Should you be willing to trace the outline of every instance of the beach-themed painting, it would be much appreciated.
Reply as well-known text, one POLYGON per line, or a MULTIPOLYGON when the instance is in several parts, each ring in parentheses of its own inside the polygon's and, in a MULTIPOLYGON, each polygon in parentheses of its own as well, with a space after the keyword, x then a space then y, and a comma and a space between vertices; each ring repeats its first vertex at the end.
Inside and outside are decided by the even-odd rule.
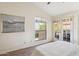
POLYGON ((25 23, 25 17, 17 16, 11 15, 3 14, 1 15, 2 17, 2 25, 3 23, 2 28, 2 32, 5 33, 20 32, 24 32, 25 28, 24 29, 25 25, 24 27, 25 23))

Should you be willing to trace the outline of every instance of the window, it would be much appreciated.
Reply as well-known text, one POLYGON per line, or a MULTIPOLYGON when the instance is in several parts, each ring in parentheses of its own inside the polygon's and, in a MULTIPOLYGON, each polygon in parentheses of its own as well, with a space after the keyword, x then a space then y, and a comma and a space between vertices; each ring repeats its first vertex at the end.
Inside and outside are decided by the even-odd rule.
POLYGON ((46 22, 42 21, 37 19, 36 21, 35 19, 35 40, 45 40, 46 38, 46 22))

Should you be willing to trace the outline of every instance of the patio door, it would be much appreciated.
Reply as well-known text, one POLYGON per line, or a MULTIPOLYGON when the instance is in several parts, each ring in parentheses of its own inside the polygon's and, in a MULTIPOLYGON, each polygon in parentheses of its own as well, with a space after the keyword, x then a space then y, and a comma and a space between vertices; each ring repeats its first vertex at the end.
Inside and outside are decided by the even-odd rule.
POLYGON ((58 20, 54 20, 53 23, 53 27, 54 39, 57 40, 63 40, 69 42, 70 42, 71 38, 71 35, 73 35, 72 32, 72 17, 66 17, 62 18, 58 20))

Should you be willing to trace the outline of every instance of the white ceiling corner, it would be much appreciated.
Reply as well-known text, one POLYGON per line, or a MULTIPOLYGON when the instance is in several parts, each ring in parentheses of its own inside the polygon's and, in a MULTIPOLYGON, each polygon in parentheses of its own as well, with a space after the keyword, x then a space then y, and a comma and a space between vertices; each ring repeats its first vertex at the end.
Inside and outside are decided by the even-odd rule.
POLYGON ((58 15, 69 12, 79 10, 79 2, 52 2, 48 5, 47 6, 47 2, 34 2, 35 5, 46 12, 52 16, 58 15))

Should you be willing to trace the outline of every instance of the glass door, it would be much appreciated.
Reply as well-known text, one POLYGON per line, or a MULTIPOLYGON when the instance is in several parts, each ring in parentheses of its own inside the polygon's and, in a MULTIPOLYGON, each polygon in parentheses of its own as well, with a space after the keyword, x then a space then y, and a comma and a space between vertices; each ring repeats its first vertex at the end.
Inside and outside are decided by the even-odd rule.
POLYGON ((53 27, 54 39, 57 40, 63 40, 69 42, 70 42, 71 38, 72 33, 71 35, 72 29, 72 17, 63 17, 65 18, 60 18, 62 19, 58 20, 53 21, 53 27))
POLYGON ((72 18, 64 18, 62 22, 63 28, 62 26, 63 30, 63 40, 69 42, 70 42, 71 38, 71 32, 72 28, 71 30, 72 25, 71 27, 72 22, 72 18))
POLYGON ((53 28, 54 38, 55 40, 59 40, 60 38, 61 26, 60 20, 56 20, 54 21, 53 22, 53 28))

